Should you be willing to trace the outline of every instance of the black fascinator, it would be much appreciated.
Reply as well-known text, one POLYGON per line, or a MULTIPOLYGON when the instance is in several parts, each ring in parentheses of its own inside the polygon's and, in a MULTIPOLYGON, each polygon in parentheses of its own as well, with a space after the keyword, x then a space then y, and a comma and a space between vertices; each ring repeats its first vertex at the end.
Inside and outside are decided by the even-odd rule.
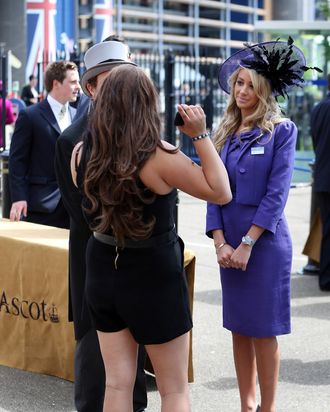
POLYGON ((307 67, 305 58, 303 52, 293 44, 293 40, 290 36, 287 42, 283 42, 278 39, 275 41, 265 42, 253 45, 244 44, 245 48, 240 50, 227 59, 220 67, 218 77, 219 85, 226 93, 230 93, 229 79, 232 73, 240 67, 243 67, 254 70, 259 74, 266 78, 270 83, 272 92, 274 96, 285 96, 290 89, 294 86, 302 87, 304 80, 303 78, 304 72, 310 69, 314 69, 319 72, 323 71, 316 67, 307 67))

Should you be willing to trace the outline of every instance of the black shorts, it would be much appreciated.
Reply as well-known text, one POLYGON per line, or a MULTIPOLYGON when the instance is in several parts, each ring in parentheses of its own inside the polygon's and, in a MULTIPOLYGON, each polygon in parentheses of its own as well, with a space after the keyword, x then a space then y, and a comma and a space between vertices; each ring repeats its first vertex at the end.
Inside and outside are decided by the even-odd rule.
POLYGON ((86 294, 93 325, 97 330, 105 332, 115 332, 128 328, 138 344, 158 344, 167 342, 189 331, 192 327, 192 321, 189 308, 187 284, 184 270, 183 243, 179 237, 162 245, 143 248, 129 248, 119 249, 119 255, 116 262, 117 268, 115 267, 116 247, 103 243, 91 236, 87 248, 87 267, 86 294))

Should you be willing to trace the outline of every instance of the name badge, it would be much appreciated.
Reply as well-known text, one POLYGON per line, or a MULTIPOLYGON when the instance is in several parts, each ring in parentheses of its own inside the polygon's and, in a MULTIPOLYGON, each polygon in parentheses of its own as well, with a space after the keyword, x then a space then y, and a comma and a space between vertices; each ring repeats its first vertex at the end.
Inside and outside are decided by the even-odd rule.
POLYGON ((263 155, 264 153, 264 147, 262 146, 258 146, 256 147, 251 147, 251 155, 263 155))

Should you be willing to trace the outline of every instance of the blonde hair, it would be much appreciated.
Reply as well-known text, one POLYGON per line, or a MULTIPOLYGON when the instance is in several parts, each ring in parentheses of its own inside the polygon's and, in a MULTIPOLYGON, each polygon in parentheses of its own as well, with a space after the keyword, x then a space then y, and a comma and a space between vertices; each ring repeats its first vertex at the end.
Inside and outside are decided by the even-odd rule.
POLYGON ((244 120, 244 128, 240 130, 243 132, 248 131, 256 127, 260 128, 261 134, 269 133, 271 138, 275 125, 283 120, 281 116, 281 111, 272 93, 270 85, 267 79, 253 70, 240 67, 232 74, 229 80, 230 84, 230 94, 228 103, 223 118, 214 134, 214 143, 217 150, 220 151, 229 136, 233 135, 240 127, 242 119, 241 112, 236 103, 234 95, 234 87, 239 73, 242 69, 247 70, 250 76, 254 91, 258 99, 254 112, 244 120))

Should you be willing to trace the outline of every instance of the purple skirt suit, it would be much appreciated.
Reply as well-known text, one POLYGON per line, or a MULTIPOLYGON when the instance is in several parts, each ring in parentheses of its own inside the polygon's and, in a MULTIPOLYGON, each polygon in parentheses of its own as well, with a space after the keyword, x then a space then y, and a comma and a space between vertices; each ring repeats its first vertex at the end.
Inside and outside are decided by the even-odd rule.
POLYGON ((293 122, 286 120, 276 125, 271 137, 267 132, 260 137, 260 129, 256 128, 239 136, 233 136, 227 140, 220 154, 228 172, 233 196, 232 202, 224 206, 209 203, 207 207, 206 234, 211 238, 213 230, 222 229, 226 240, 232 247, 237 248, 241 242, 241 238, 245 235, 253 224, 266 229, 253 247, 246 271, 220 268, 223 302, 223 326, 234 333, 254 337, 268 337, 290 333, 290 279, 292 259, 292 244, 286 219, 283 212, 288 196, 293 170, 297 129, 293 122))

